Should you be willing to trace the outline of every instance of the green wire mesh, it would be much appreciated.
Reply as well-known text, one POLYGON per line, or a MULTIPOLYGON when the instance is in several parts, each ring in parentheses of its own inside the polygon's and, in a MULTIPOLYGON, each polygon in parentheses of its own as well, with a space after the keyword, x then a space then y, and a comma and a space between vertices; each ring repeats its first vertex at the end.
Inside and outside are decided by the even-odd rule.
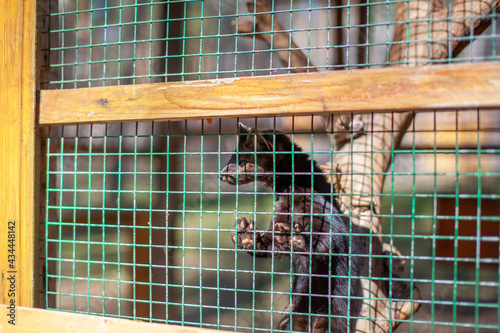
MULTIPOLYGON (((300 70, 313 71, 382 67, 393 64, 389 60, 389 49, 396 42, 391 41, 394 33, 396 5, 401 1, 362 2, 342 4, 333 0, 315 1, 270 1, 270 11, 287 32, 291 32, 288 46, 274 45, 274 37, 267 43, 262 40, 270 32, 260 32, 254 28, 245 33, 236 33, 235 26, 245 23, 252 25, 256 24, 255 8, 251 13, 245 1, 223 0, 152 1, 108 0, 91 1, 85 0, 59 2, 52 0, 52 8, 49 16, 45 17, 46 25, 45 33, 50 36, 44 50, 49 51, 51 77, 44 82, 47 88, 69 88, 189 80, 290 73, 295 69, 284 66, 277 55, 277 51, 287 52, 286 58, 292 56, 292 50, 301 50, 308 60, 300 70)), ((493 8, 490 27, 478 36, 468 37, 459 37, 448 36, 450 43, 459 40, 475 41, 473 46, 466 47, 457 58, 452 57, 451 44, 447 58, 436 60, 428 59, 424 61, 444 63, 459 61, 499 60, 499 50, 498 15, 493 8)), ((473 13, 465 12, 464 17, 474 17, 473 13)), ((442 19, 443 24, 451 24, 452 20, 442 19)), ((429 36, 428 43, 434 42, 429 36)))
MULTIPOLYGON (((235 215, 255 217, 258 228, 265 229, 273 215, 274 193, 255 183, 234 187, 219 181, 219 171, 232 153, 236 144, 236 121, 224 120, 209 124, 205 121, 68 126, 51 128, 47 138, 46 249, 47 256, 46 303, 48 308, 77 312, 215 328, 259 331, 275 327, 290 296, 290 260, 285 257, 273 260, 257 259, 235 248, 230 235, 235 231, 235 215)), ((500 152, 496 139, 500 131, 500 120, 498 112, 462 111, 443 113, 420 113, 395 156, 394 166, 386 173, 385 190, 381 195, 384 240, 398 247, 407 263, 405 276, 399 280, 415 283, 423 294, 422 307, 406 324, 407 329, 442 331, 448 329, 498 331, 499 277, 500 171, 498 167, 500 152)), ((258 128, 277 128, 285 131, 320 163, 325 164, 335 156, 332 137, 317 117, 312 127, 310 117, 246 120, 249 125, 258 124, 258 128)))
MULTIPOLYGON (((237 331, 267 331, 275 328, 291 294, 291 263, 289 257, 272 260, 259 260, 237 249, 230 239, 238 215, 256 218, 258 229, 265 229, 273 217, 275 193, 256 183, 234 187, 219 181, 220 171, 236 147, 237 120, 198 121, 83 125, 45 128, 45 146, 44 265, 43 305, 50 309, 237 331)), ((472 110, 418 113, 399 150, 392 152, 394 164, 386 173, 381 212, 384 242, 397 246, 406 262, 405 275, 399 280, 417 285, 422 294, 421 309, 402 324, 399 331, 494 332, 500 329, 500 272, 499 267, 500 181, 500 117, 497 111, 472 110)), ((292 52, 292 44, 282 50, 261 40, 259 32, 236 34, 235 27, 241 22, 256 22, 245 1, 52 1, 49 15, 44 17, 45 51, 49 56, 42 88, 60 89, 291 73, 296 69, 283 65, 275 51, 292 52)), ((397 2, 342 3, 331 1, 289 1, 272 1, 272 11, 309 60, 301 70, 314 71, 383 67, 388 65, 397 2)), ((318 116, 245 119, 247 126, 285 131, 322 165, 333 161, 336 154, 333 134, 318 116)), ((456 57, 450 56, 440 62, 498 60, 498 15, 494 9, 490 26, 456 57)))

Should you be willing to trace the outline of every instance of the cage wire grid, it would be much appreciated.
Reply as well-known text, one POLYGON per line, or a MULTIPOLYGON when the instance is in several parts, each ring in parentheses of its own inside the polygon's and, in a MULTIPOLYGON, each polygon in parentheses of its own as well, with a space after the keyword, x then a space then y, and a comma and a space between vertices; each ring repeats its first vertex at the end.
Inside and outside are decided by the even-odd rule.
MULTIPOLYGON (((389 60, 389 48, 395 44, 412 44, 441 42, 444 38, 409 41, 391 41, 394 31, 396 6, 402 1, 368 2, 341 4, 331 1, 274 1, 269 4, 268 13, 273 13, 272 22, 281 24, 285 33, 292 33, 285 46, 277 34, 281 30, 261 31, 255 28, 245 31, 234 30, 241 24, 257 25, 257 9, 249 10, 244 1, 161 1, 137 3, 133 1, 79 1, 51 1, 51 12, 45 19, 46 25, 43 33, 48 35, 44 51, 49 52, 51 77, 42 83, 48 88, 70 88, 158 82, 291 73, 297 71, 329 71, 342 69, 371 68, 405 63, 394 63, 389 60), (296 51, 302 51, 308 60, 298 68, 291 67, 290 60, 296 51), (285 65, 280 61, 279 51, 284 52, 285 65)), ((450 44, 447 59, 425 59, 425 63, 488 60, 498 60, 498 16, 494 12, 484 16, 492 19, 492 25, 480 35, 471 37, 445 37, 450 44), (475 47, 468 47, 457 57, 452 56, 451 43, 460 40, 474 41, 475 47)), ((473 12, 464 12, 463 16, 438 20, 431 17, 420 20, 428 25, 442 21, 450 24, 463 18, 476 17, 473 12)), ((417 22, 407 19, 408 24, 417 22)))
MULTIPOLYGON (((236 148, 238 119, 205 121, 166 122, 81 125, 45 128, 44 262, 46 267, 44 305, 51 309, 212 328, 255 331, 275 330, 285 305, 291 301, 292 261, 285 254, 281 259, 265 260, 249 256, 231 242, 237 216, 254 217, 258 229, 264 229, 275 216, 274 203, 278 194, 257 183, 232 186, 219 181, 220 171, 236 148)), ((403 59, 396 63, 389 60, 389 48, 396 43, 440 42, 434 39, 393 42, 396 6, 403 1, 341 3, 332 1, 274 1, 269 4, 273 22, 279 22, 290 36, 286 45, 278 44, 275 31, 238 31, 234 28, 245 22, 255 27, 257 10, 250 10, 245 1, 50 1, 50 12, 45 18, 43 52, 49 53, 42 85, 46 90, 205 79, 379 67, 410 64, 403 59), (289 65, 295 51, 301 51, 308 60, 299 66, 289 65)), ((394 163, 385 175, 384 193, 366 193, 369 198, 380 197, 382 210, 373 216, 383 219, 382 238, 399 249, 406 264, 404 277, 389 277, 386 283, 407 282, 418 286, 422 294, 421 309, 402 325, 399 331, 498 331, 500 326, 499 219, 499 111, 472 110, 418 113, 401 146, 390 153, 394 163)), ((336 160, 335 132, 318 117, 283 117, 240 120, 250 127, 284 131, 322 166, 336 160)), ((479 36, 459 38, 474 41, 455 58, 450 45, 447 59, 426 59, 425 63, 498 60, 498 14, 492 10, 490 27, 479 36)), ((356 234, 349 228, 350 242, 356 234)), ((330 170, 330 178, 335 180, 335 172, 330 170)), ((448 36, 449 44, 458 38, 448 36)), ((434 23, 430 16, 423 22, 434 23)))
MULTIPOLYGON (((230 329, 264 330, 274 326, 289 297, 291 272, 290 261, 284 258, 270 262, 250 256, 234 246, 230 239, 234 231, 235 215, 253 216, 261 230, 273 216, 273 205, 276 194, 255 183, 233 187, 219 181, 219 171, 232 153, 236 142, 235 125, 224 126, 222 121, 210 125, 200 121, 167 123, 167 134, 156 134, 155 129, 164 124, 124 124, 65 126, 63 132, 47 138, 48 162, 47 182, 57 184, 47 189, 47 215, 46 228, 47 265, 55 267, 47 275, 47 285, 55 288, 47 291, 47 303, 55 309, 155 321, 192 325, 230 329), (152 275, 164 273, 166 282, 138 280, 136 271, 141 268, 152 275), (142 302, 151 312, 144 316, 135 313, 135 307, 142 302), (155 189, 155 177, 162 177, 169 190, 155 189), (156 298, 155 287, 168 289, 167 299, 156 298), (148 251, 144 262, 138 262, 137 254, 142 247, 148 251), (154 251, 164 254, 170 252, 161 262, 153 262, 154 251), (149 291, 138 300, 137 288, 146 284, 149 291), (160 151, 156 150, 156 140, 170 143, 160 151), (156 306, 164 309, 163 318, 154 316, 156 306), (165 169, 176 158, 181 160, 175 169, 165 169), (140 243, 137 239, 138 230, 148 234, 140 243), (159 233, 165 236, 161 243, 153 238, 159 233), (172 141, 181 144, 173 152, 172 141), (154 159, 166 159, 166 163, 157 163, 154 159), (180 131, 172 135, 172 126, 180 131)), ((498 201, 498 168, 488 171, 481 167, 488 159, 498 160, 499 148, 483 147, 482 142, 498 136, 498 119, 495 127, 479 120, 480 111, 446 113, 447 118, 455 118, 456 128, 443 128, 438 124, 441 113, 430 113, 418 126, 434 118, 433 125, 423 129, 414 126, 407 135, 408 143, 395 152, 395 165, 386 175, 386 191, 380 194, 384 208, 378 215, 384 219, 384 237, 400 249, 409 269, 404 277, 388 279, 388 283, 399 280, 417 284, 428 297, 420 301, 424 308, 410 321, 416 331, 420 325, 438 330, 441 326, 497 330, 499 325, 480 314, 498 312, 498 256, 481 250, 469 257, 460 254, 462 243, 472 242, 478 247, 498 244, 498 234, 483 234, 480 227, 489 224, 498 225, 499 215, 484 215, 479 211, 467 216, 460 212, 461 200, 477 200, 480 209, 482 200, 489 205, 498 201), (478 117, 475 130, 458 126, 459 119, 478 117), (459 233, 463 222, 476 222, 476 233, 468 235, 459 233), (476 137, 476 147, 461 148, 458 143, 472 135, 476 137), (454 213, 439 212, 441 200, 451 200, 454 213), (444 234, 437 229, 447 221, 454 225, 454 234, 444 234), (476 317, 469 322, 459 322, 462 315, 472 308, 476 317), (448 157, 454 158, 456 167, 440 169, 448 157), (476 170, 471 171, 466 155, 474 155, 476 170), (449 256, 441 254, 448 241, 454 252, 449 256), (432 142, 430 147, 418 147, 422 141, 432 142), (437 148, 450 141, 456 147, 437 148), (430 159, 431 167, 417 172, 430 159), (444 194, 442 188, 455 189, 444 194)), ((288 131, 315 160, 329 161, 335 153, 329 130, 288 131)), ((286 124, 287 118, 246 120, 260 128, 272 128, 277 124, 286 124)))

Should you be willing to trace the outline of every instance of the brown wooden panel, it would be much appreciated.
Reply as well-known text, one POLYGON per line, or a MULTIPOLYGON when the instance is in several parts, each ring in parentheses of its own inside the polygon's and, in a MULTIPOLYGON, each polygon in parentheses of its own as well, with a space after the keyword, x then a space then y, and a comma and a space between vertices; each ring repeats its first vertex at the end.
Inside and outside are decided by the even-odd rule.
POLYGON ((321 73, 296 74, 166 83, 41 91, 40 124, 58 124, 152 120, 245 117, 333 112, 380 112, 393 111, 499 107, 500 103, 500 63, 479 63, 441 66, 429 66, 414 68, 390 68, 321 73))
MULTIPOLYGON (((498 238, 500 234, 500 222, 497 220, 500 213, 500 200, 496 199, 481 199, 480 212, 478 208, 478 200, 471 198, 464 198, 458 199, 458 203, 454 198, 439 198, 438 203, 438 215, 449 217, 438 220, 437 231, 437 236, 445 236, 447 239, 438 239, 436 242, 436 256, 450 259, 442 261, 452 264, 454 259, 461 258, 475 259, 479 258, 483 259, 490 258, 496 261, 499 257, 499 245, 498 238), (493 220, 483 219, 485 217, 493 217, 493 220), (455 236, 461 237, 456 241, 454 240, 455 236), (483 239, 476 238, 479 234, 483 239), (481 220, 478 226, 478 217, 481 220), (459 208, 456 213, 456 206, 459 208), (480 251, 479 255, 476 250, 480 251)), ((469 264, 476 264, 476 260, 471 260, 469 264)))

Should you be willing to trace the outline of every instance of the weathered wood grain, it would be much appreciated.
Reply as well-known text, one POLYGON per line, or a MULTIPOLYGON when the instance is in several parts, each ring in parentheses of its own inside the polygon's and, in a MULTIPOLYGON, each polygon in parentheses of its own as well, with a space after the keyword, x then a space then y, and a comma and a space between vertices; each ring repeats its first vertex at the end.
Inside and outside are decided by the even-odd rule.
POLYGON ((328 112, 376 112, 459 108, 498 107, 500 103, 500 63, 479 63, 411 68, 391 68, 322 73, 316 73, 180 82, 139 85, 86 88, 67 90, 46 90, 41 92, 40 124, 65 124, 78 123, 189 119, 294 115, 328 112))

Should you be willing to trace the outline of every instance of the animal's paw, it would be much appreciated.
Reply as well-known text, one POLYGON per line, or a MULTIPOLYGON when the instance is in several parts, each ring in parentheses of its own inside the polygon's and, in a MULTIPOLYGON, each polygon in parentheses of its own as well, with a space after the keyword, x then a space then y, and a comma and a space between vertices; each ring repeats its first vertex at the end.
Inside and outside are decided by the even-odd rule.
POLYGON ((253 232, 255 225, 253 219, 248 222, 245 217, 239 217, 237 221, 237 233, 232 233, 232 238, 233 242, 237 244, 238 248, 245 249, 249 250, 254 249, 254 237, 258 238, 261 236, 257 233, 253 232))
POLYGON ((306 235, 303 234, 304 228, 298 223, 294 225, 294 232, 292 236, 292 247, 294 251, 301 252, 305 252, 309 250, 309 247, 306 235))
POLYGON ((281 245, 290 242, 290 234, 291 228, 289 224, 287 223, 275 223, 274 226, 274 238, 277 243, 281 245))
POLYGON ((283 223, 279 222, 274 224, 274 237, 275 241, 278 246, 282 246, 282 249, 292 249, 296 252, 305 252, 309 250, 309 247, 307 239, 307 235, 303 234, 304 230, 300 224, 296 223, 293 228, 293 232, 290 223, 283 223))

